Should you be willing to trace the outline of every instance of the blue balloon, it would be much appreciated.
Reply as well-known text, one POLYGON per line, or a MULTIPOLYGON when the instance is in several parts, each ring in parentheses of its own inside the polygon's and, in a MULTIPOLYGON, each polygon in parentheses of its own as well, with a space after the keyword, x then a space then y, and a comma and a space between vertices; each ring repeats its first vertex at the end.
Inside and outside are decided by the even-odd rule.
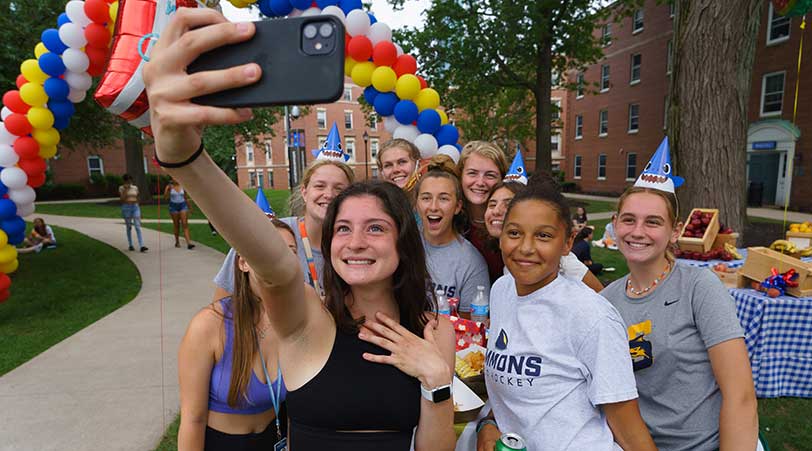
MULTIPOLYGON (((7 194, 8 189, 1 181, 0 184, 0 196, 7 194)), ((3 169, 1 168, 0 168, 1 171, 3 169)))
POLYGON ((400 124, 409 125, 418 119, 418 108, 414 102, 410 100, 400 100, 395 106, 393 113, 396 119, 400 124))
POLYGON ((456 147, 459 152, 462 152, 463 148, 459 143, 455 144, 454 143, 454 147, 456 147))
POLYGON ((456 127, 450 124, 446 124, 439 128, 435 135, 439 146, 446 145, 455 145, 459 138, 459 133, 456 127))
POLYGON ((64 12, 58 16, 57 23, 59 28, 60 27, 66 23, 70 23, 71 22, 68 16, 65 12, 64 12))
POLYGON ((304 10, 308 9, 311 5, 312 4, 311 0, 290 0, 291 3, 293 7, 300 10, 304 10))
POLYGON ((261 1, 257 2, 258 5, 261 13, 267 17, 274 17, 276 16, 272 8, 271 7, 271 0, 259 0, 261 1))
POLYGON ((47 105, 50 111, 51 111, 55 118, 70 118, 75 112, 75 107, 71 101, 65 100, 60 101, 58 100, 50 100, 47 105))
POLYGON ((69 125, 70 121, 70 116, 66 116, 64 117, 55 117, 53 127, 57 130, 62 130, 66 129, 69 125))
POLYGON ((61 78, 51 77, 46 80, 44 84, 44 89, 49 98, 49 99, 59 101, 66 100, 69 93, 70 88, 67 82, 61 78))
POLYGON ((43 72, 52 77, 58 77, 65 72, 66 68, 60 56, 54 53, 49 52, 41 55, 38 60, 39 67, 43 72))
POLYGON ((11 237, 18 234, 22 233, 24 236, 26 225, 23 219, 16 215, 16 206, 11 200, 7 199, 2 199, 2 201, 8 201, 13 209, 14 213, 10 219, 6 219, 0 220, 0 227, 9 237, 9 241, 11 241, 11 237))
POLYGON ((371 85, 366 88, 365 88, 363 93, 364 97, 364 98, 369 105, 374 105, 375 98, 381 93, 372 86, 371 85))
POLYGON ((352 11, 356 9, 362 9, 363 5, 361 0, 340 0, 339 6, 346 16, 348 14, 352 11))
POLYGON ((12 200, 8 199, 0 199, 0 220, 9 220, 13 219, 16 215, 16 206, 12 200))
POLYGON ((11 235, 8 236, 8 240, 9 244, 16 245, 18 245, 24 241, 25 237, 25 233, 24 231, 19 233, 11 235))
POLYGON ((432 109, 426 109, 421 112, 418 116, 417 121, 417 127, 422 133, 433 134, 440 128, 441 123, 441 119, 439 115, 436 110, 432 109))
POLYGON ((339 4, 339 0, 316 0, 316 3, 318 7, 322 10, 328 6, 334 6, 339 4))
POLYGON ((388 116, 393 114, 396 103, 398 103, 398 98, 395 93, 389 92, 378 94, 375 99, 374 106, 377 113, 381 116, 388 116))
POLYGON ((371 25, 377 22, 377 20, 373 14, 369 12, 366 13, 368 14, 370 21, 370 25, 371 25))
POLYGON ((51 28, 43 31, 41 35, 41 40, 47 49, 51 52, 60 55, 68 48, 61 40, 58 34, 58 30, 51 28))
POLYGON ((270 0, 270 6, 273 12, 278 16, 286 16, 294 9, 290 1, 291 0, 270 0))

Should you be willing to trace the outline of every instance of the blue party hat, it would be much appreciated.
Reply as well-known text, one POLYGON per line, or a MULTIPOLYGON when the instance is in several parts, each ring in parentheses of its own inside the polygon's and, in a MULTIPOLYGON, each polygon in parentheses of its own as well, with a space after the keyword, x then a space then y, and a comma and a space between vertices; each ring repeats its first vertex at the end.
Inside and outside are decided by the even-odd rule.
POLYGON ((675 188, 680 187, 684 182, 684 178, 673 175, 673 168, 670 157, 668 138, 666 136, 663 140, 633 186, 655 189, 671 193, 674 193, 675 188))
POLYGON ((519 147, 517 144, 516 153, 514 159, 510 168, 508 172, 505 176, 503 180, 505 182, 517 182, 527 186, 527 181, 526 172, 522 155, 519 147))
POLYGON ((325 142, 322 145, 320 149, 311 151, 317 160, 323 159, 336 160, 341 162, 345 162, 349 160, 350 156, 344 153, 336 123, 334 122, 325 142))
POLYGON ((257 191, 256 199, 255 197, 255 202, 260 209, 269 217, 276 217, 275 213, 271 207, 261 187, 257 191))

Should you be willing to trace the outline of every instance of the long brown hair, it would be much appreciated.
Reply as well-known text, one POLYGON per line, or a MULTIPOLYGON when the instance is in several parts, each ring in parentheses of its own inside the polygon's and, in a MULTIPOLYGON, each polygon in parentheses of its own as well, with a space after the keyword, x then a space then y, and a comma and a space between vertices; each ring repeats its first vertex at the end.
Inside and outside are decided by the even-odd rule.
POLYGON ((333 268, 331 257, 331 246, 337 214, 343 202, 350 198, 365 196, 370 196, 379 200, 384 211, 395 223, 397 230, 396 251, 399 257, 398 267, 392 275, 394 296, 400 315, 401 324, 413 333, 420 336, 429 319, 428 314, 436 310, 436 301, 429 288, 430 278, 426 264, 426 258, 420 234, 412 209, 406 196, 400 188, 388 182, 374 180, 354 183, 335 198, 328 207, 323 226, 321 247, 324 260, 323 270, 326 307, 333 317, 338 328, 345 333, 357 333, 359 325, 364 322, 364 318, 354 319, 345 303, 345 298, 350 292, 350 287, 333 268))

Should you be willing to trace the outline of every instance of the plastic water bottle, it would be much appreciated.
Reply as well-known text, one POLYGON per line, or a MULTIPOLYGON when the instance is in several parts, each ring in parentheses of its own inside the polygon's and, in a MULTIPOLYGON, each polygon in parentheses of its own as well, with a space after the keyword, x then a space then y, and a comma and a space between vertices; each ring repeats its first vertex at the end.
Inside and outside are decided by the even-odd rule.
POLYGON ((445 294, 444 290, 438 288, 435 292, 438 309, 438 313, 445 315, 450 315, 450 305, 448 299, 445 294))
POLYGON ((485 292, 485 286, 477 286, 477 293, 475 298, 471 305, 471 319, 472 321, 485 323, 489 317, 489 301, 488 296, 485 292))

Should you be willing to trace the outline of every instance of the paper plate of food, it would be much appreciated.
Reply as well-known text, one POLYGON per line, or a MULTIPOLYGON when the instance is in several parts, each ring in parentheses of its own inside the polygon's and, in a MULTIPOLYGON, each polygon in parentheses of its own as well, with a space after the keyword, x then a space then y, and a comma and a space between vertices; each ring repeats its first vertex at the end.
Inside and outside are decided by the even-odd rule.
POLYGON ((484 405, 484 401, 478 396, 463 382, 459 378, 455 376, 453 380, 454 421, 456 423, 462 423, 472 421, 477 417, 480 408, 484 405))
POLYGON ((481 346, 472 343, 470 346, 457 352, 455 362, 455 373, 473 392, 481 396, 486 394, 484 378, 484 368, 486 349, 481 346))

